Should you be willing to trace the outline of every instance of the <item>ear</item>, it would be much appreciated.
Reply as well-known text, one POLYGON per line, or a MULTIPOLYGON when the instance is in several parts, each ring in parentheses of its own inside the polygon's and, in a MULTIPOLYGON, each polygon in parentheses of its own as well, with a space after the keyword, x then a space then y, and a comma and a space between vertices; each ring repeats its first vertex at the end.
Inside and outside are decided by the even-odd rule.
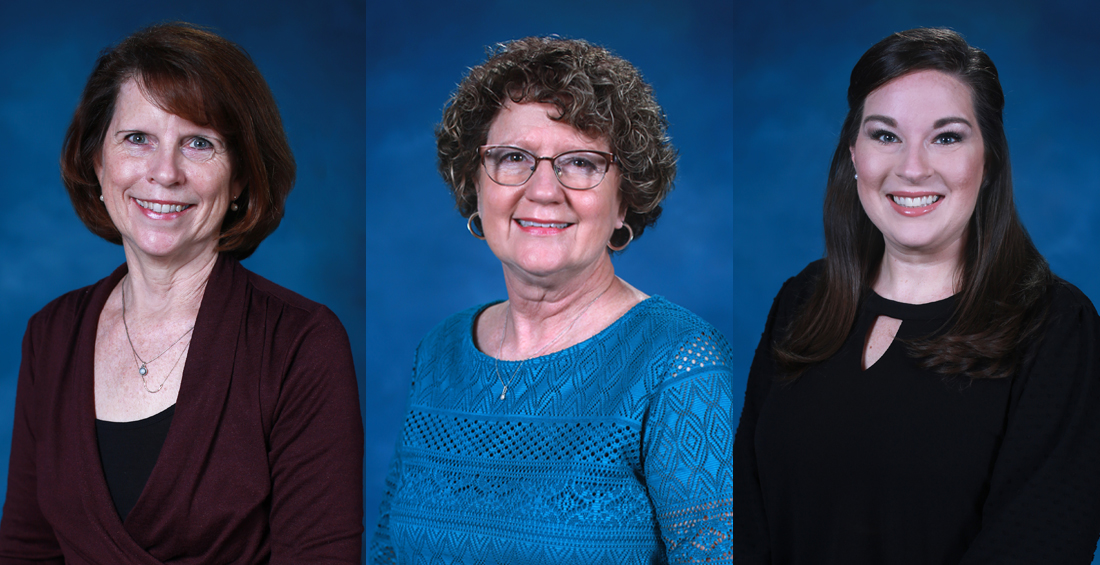
POLYGON ((618 213, 616 222, 615 229, 621 229, 624 225, 625 221, 625 217, 628 211, 628 206, 625 202, 621 202, 620 209, 618 213))
POLYGON ((231 201, 235 201, 240 197, 244 190, 239 181, 232 181, 230 187, 231 201))
POLYGON ((101 145, 100 150, 96 152, 93 156, 93 169, 96 177, 99 181, 100 186, 102 186, 102 174, 103 170, 102 159, 102 153, 103 149, 101 145))

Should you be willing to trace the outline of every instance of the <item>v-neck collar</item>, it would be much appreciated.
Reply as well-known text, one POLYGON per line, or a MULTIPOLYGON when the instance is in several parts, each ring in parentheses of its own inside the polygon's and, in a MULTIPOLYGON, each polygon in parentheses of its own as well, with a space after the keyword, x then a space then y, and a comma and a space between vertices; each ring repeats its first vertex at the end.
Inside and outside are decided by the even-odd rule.
POLYGON ((88 361, 75 369, 80 374, 74 375, 80 396, 79 432, 81 436, 84 488, 80 489, 84 504, 91 509, 118 544, 132 545, 126 553, 138 559, 135 563, 157 565, 161 563, 144 549, 170 536, 173 522, 171 505, 180 498, 176 490, 192 484, 200 474, 206 458, 202 456, 213 441, 220 419, 210 414, 220 414, 226 401, 246 304, 246 273, 236 260, 220 254, 209 277, 196 320, 189 353, 184 367, 172 423, 156 464, 124 525, 115 510, 100 461, 95 428, 94 355, 99 317, 112 291, 128 270, 124 263, 92 291, 86 316, 82 321, 74 357, 88 361))

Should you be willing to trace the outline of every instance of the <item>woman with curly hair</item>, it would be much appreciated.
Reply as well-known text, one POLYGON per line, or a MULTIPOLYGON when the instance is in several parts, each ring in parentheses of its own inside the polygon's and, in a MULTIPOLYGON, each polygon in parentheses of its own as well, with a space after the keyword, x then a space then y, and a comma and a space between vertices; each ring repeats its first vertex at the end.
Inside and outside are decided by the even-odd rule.
POLYGON ((751 369, 734 451, 737 515, 734 521, 735 561, 745 563, 888 563, 892 564, 1023 563, 1087 564, 1091 561, 1100 526, 1100 318, 1087 296, 1053 274, 1023 228, 1015 208, 1003 116, 1004 96, 993 61, 950 29, 915 29, 890 35, 869 49, 852 69, 845 119, 826 188, 824 212, 826 256, 786 283, 775 299, 751 369))
POLYGON ((637 70, 628 62, 584 41, 529 37, 500 46, 485 63, 471 70, 450 100, 437 131, 439 167, 473 236, 486 242, 502 264, 508 300, 470 308, 445 320, 422 341, 416 354, 409 406, 389 477, 370 556, 375 563, 410 563, 430 559, 438 563, 608 563, 721 562, 730 552, 732 417, 732 381, 727 343, 709 323, 660 297, 650 297, 616 276, 611 259, 656 220, 675 173, 676 153, 668 141, 664 114, 637 70))

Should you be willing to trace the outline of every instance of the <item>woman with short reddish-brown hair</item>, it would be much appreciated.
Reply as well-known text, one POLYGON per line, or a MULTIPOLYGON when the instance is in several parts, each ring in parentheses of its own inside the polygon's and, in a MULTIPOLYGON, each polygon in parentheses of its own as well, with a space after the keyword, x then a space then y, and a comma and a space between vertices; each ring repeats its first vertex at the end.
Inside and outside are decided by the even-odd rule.
POLYGON ((184 23, 145 28, 100 55, 68 130, 62 154, 62 177, 77 213, 92 232, 123 247, 126 262, 105 279, 56 299, 30 320, 23 343, 7 493, 0 529, 0 562, 113 563, 359 563, 362 531, 362 431, 354 370, 346 332, 332 311, 253 274, 240 265, 279 224, 296 169, 271 91, 246 53, 230 41, 184 23))

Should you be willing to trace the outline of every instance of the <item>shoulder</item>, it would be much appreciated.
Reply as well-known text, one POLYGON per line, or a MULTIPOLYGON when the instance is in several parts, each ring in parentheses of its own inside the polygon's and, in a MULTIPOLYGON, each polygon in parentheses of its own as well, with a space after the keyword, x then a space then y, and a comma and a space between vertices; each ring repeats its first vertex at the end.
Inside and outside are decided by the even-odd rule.
POLYGON ((632 325, 637 332, 639 325, 644 333, 648 333, 655 338, 663 338, 679 343, 699 335, 709 335, 725 344, 724 337, 711 324, 692 312, 660 296, 655 296, 641 302, 630 312, 623 316, 620 322, 625 321, 623 331, 629 330, 632 325))
POLYGON ((1094 364, 1100 361, 1100 350, 1097 346, 1100 341, 1100 317, 1090 299, 1075 286, 1056 277, 1047 290, 1045 315, 1039 330, 1029 341, 1025 343, 1023 373, 1027 374, 1037 371, 1048 376, 1042 380, 1047 383, 1050 374, 1072 375, 1080 371, 1091 372, 1096 370, 1094 364))
POLYGON ((810 263, 798 274, 786 280, 775 297, 769 317, 770 320, 778 320, 779 328, 784 328, 794 317, 799 307, 805 303, 812 295, 820 279, 825 275, 826 262, 823 258, 810 263))
POLYGON ((731 350, 724 336, 712 325, 694 313, 659 296, 655 296, 642 302, 610 328, 626 346, 625 351, 645 351, 657 371, 651 375, 658 380, 648 383, 647 389, 659 388, 685 377, 717 371, 723 373, 730 371, 731 350))
POLYGON ((239 265, 238 266, 245 276, 249 307, 253 312, 262 311, 269 315, 277 315, 282 323, 289 323, 287 327, 302 329, 315 327, 336 329, 345 334, 343 326, 338 317, 326 306, 279 285, 239 265))
POLYGON ((86 315, 98 315, 111 291, 126 271, 124 265, 118 268, 110 275, 90 285, 70 291, 51 301, 31 317, 28 323, 28 333, 56 330, 71 331, 76 329, 80 320, 86 315))
POLYGON ((472 336, 474 320, 486 309, 500 301, 494 301, 465 309, 449 316, 436 325, 422 340, 418 351, 433 351, 445 347, 451 347, 460 346, 468 341, 472 345, 472 336))
POLYGON ((783 285, 780 292, 780 296, 804 300, 814 289, 820 279, 824 276, 826 268, 826 259, 819 259, 808 264, 801 272, 787 280, 783 285))
POLYGON ((1095 307, 1091 301, 1082 291, 1072 284, 1056 276, 1048 292, 1049 302, 1048 324, 1055 324, 1075 321, 1079 323, 1091 321, 1095 323, 1100 320, 1095 307))
POLYGON ((1079 350, 1095 350, 1100 338, 1100 316, 1090 299, 1074 285, 1056 276, 1046 292, 1045 315, 1039 332, 1032 340, 1032 353, 1037 353, 1034 349, 1038 346, 1038 352, 1055 350, 1064 351, 1068 348, 1076 346, 1079 350))

